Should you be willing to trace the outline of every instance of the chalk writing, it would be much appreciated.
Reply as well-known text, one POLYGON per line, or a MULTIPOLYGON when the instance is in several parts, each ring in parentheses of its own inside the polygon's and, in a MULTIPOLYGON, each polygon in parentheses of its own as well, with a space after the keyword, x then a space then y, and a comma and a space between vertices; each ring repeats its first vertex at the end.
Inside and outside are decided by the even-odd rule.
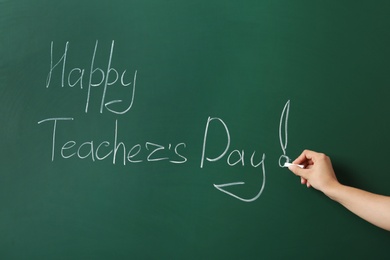
MULTIPOLYGON (((88 79, 85 107, 85 113, 88 113, 91 96, 93 87, 103 87, 100 104, 99 112, 102 113, 105 109, 114 114, 125 114, 132 108, 134 101, 136 86, 137 70, 135 70, 132 81, 125 82, 126 69, 119 73, 118 70, 112 67, 112 61, 115 41, 112 42, 106 69, 104 70, 99 67, 95 67, 95 59, 98 47, 98 41, 96 41, 91 60, 88 79), (107 95, 108 87, 116 84, 120 82, 120 86, 127 87, 132 84, 132 87, 127 96, 129 105, 123 109, 113 107, 112 105, 124 102, 122 99, 116 99, 107 101, 107 95)), ((46 88, 48 88, 52 85, 52 77, 55 70, 60 64, 62 65, 60 86, 63 88, 68 87, 74 88, 77 84, 81 90, 84 88, 84 84, 85 68, 81 68, 77 67, 70 70, 67 76, 67 80, 65 80, 66 76, 66 67, 68 56, 69 42, 66 42, 63 55, 60 58, 56 63, 53 62, 54 50, 54 43, 51 41, 50 56, 50 67, 46 81, 46 88)))
POLYGON ((266 180, 265 167, 265 154, 263 154, 262 159, 262 160, 259 164, 263 165, 262 166, 262 177, 261 186, 259 191, 255 197, 247 199, 243 198, 242 197, 235 194, 224 189, 222 188, 230 186, 241 185, 245 184, 245 182, 238 182, 222 184, 214 184, 214 187, 223 192, 235 198, 244 202, 252 202, 258 199, 261 195, 264 189, 266 180))
MULTIPOLYGON (((111 135, 99 141, 87 139, 82 142, 76 141, 76 137, 72 137, 72 133, 66 130, 69 125, 77 122, 76 118, 59 116, 38 120, 39 125, 48 125, 51 130, 49 137, 51 141, 50 149, 51 161, 74 158, 95 162, 107 160, 114 165, 119 164, 124 165, 144 163, 160 163, 183 164, 188 161, 187 143, 182 141, 163 144, 155 141, 135 142, 131 144, 123 142, 120 135, 119 119, 115 118, 111 135)), ((92 54, 89 68, 76 67, 68 69, 67 62, 70 58, 69 53, 70 45, 67 41, 60 57, 55 58, 54 41, 50 46, 50 62, 49 71, 47 75, 45 87, 52 90, 60 89, 75 88, 85 92, 85 105, 84 112, 88 114, 92 108, 90 101, 98 95, 99 108, 95 110, 98 115, 107 111, 117 116, 125 114, 130 111, 134 104, 136 91, 137 70, 135 70, 131 81, 126 75, 127 69, 119 70, 113 67, 113 53, 116 42, 112 41, 105 68, 95 66, 95 60, 100 42, 96 41, 92 54), (107 94, 114 87, 124 87, 125 92, 113 92, 113 96, 117 95, 121 99, 109 98, 107 94)), ((266 184, 265 153, 256 156, 256 150, 249 152, 245 149, 235 147, 231 148, 231 136, 228 125, 222 118, 209 116, 206 121, 203 136, 203 142, 200 154, 200 170, 212 164, 224 160, 229 167, 248 166, 260 169, 258 177, 258 190, 253 197, 247 198, 229 191, 229 187, 236 186, 241 187, 246 182, 240 181, 212 185, 218 190, 234 198, 244 202, 252 202, 258 199, 263 192, 266 184), (209 133, 211 128, 222 129, 219 136, 225 140, 217 156, 211 156, 209 151, 210 137, 209 133)), ((279 140, 283 154, 279 159, 279 166, 283 167, 284 163, 291 161, 286 153, 288 142, 288 123, 290 104, 288 99, 282 111, 279 127, 279 140)))
MULTIPOLYGON (((206 160, 210 162, 215 162, 223 158, 227 153, 229 151, 231 139, 229 130, 226 124, 221 118, 213 117, 208 117, 208 119, 206 125, 203 141, 202 154, 201 159, 200 168, 203 168, 204 164, 205 159, 206 160), (210 123, 215 120, 216 120, 222 124, 224 128, 226 135, 226 146, 224 150, 218 157, 214 158, 210 158, 206 156, 206 151, 208 135, 210 124, 210 123)), ((227 157, 227 163, 229 166, 233 166, 241 162, 241 166, 245 166, 245 162, 244 158, 245 152, 246 151, 242 150, 241 151, 236 149, 236 150, 231 151, 227 157), (236 161, 232 161, 231 157, 235 154, 239 155, 238 156, 238 160, 236 161)), ((253 151, 251 156, 250 158, 250 162, 251 166, 257 168, 261 163, 262 165, 262 161, 257 164, 254 163, 254 159, 256 151, 253 151)))
MULTIPOLYGON (((204 161, 215 162, 223 158, 228 152, 230 147, 231 139, 230 133, 227 125, 221 118, 213 117, 208 117, 205 129, 203 141, 202 154, 201 159, 200 168, 204 168, 204 161), (226 136, 226 145, 223 151, 220 155, 215 158, 210 158, 206 156, 206 151, 208 136, 209 128, 212 121, 219 122, 223 126, 226 136)), ((255 197, 248 199, 243 198, 235 194, 224 189, 226 187, 245 184, 245 182, 238 182, 222 184, 214 184, 214 187, 223 192, 235 198, 245 202, 251 202, 255 200, 260 196, 263 191, 265 184, 265 154, 263 153, 262 159, 259 163, 255 164, 254 159, 256 151, 253 151, 250 159, 250 163, 252 167, 257 167, 262 165, 262 175, 263 173, 262 184, 259 193, 255 197)), ((231 151, 227 157, 226 161, 229 166, 233 166, 241 162, 241 166, 245 166, 245 150, 236 150, 231 151), (232 162, 231 158, 233 154, 238 154, 238 160, 232 162)))
POLYGON ((290 104, 290 100, 288 100, 285 105, 282 112, 280 119, 279 130, 279 137, 280 145, 283 153, 284 154, 280 156, 279 161, 279 166, 283 168, 285 163, 290 163, 290 159, 286 154, 286 150, 288 142, 288 121, 290 104))
POLYGON ((140 144, 134 144, 129 150, 129 146, 123 142, 119 140, 118 133, 118 120, 115 120, 115 126, 111 140, 105 140, 99 143, 91 140, 78 144, 73 140, 69 140, 59 145, 55 134, 60 130, 58 122, 65 121, 74 120, 74 118, 49 118, 38 122, 39 125, 46 122, 53 122, 52 131, 51 158, 53 162, 58 156, 63 159, 68 159, 74 157, 81 159, 85 159, 89 158, 92 161, 102 161, 112 156, 112 164, 116 164, 118 159, 124 166, 128 163, 152 162, 168 160, 170 163, 179 164, 184 163, 188 160, 182 153, 182 149, 186 148, 186 144, 182 142, 175 145, 169 144, 166 146, 150 142, 145 142, 144 147, 140 144), (144 148, 148 155, 144 159, 139 158, 141 150, 144 148))

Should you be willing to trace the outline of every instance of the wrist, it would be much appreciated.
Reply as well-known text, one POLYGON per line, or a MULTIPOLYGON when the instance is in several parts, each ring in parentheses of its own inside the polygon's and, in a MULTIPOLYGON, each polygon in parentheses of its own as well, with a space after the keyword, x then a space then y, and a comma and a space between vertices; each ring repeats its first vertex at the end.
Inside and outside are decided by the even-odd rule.
POLYGON ((337 200, 338 194, 342 188, 344 186, 341 184, 337 181, 336 181, 331 184, 327 185, 326 188, 323 189, 322 192, 331 199, 333 200, 337 200))

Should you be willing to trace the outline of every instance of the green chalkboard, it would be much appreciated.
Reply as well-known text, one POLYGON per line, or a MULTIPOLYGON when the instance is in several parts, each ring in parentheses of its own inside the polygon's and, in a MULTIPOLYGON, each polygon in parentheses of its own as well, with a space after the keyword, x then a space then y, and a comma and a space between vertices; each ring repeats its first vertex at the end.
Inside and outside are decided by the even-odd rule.
POLYGON ((390 47, 390 3, 386 1, 223 1, 129 0, 95 1, 1 0, 0 8, 0 259, 388 259, 389 233, 363 221, 316 190, 302 187, 298 178, 278 164, 294 158, 307 148, 327 153, 331 157, 340 182, 389 196, 390 176, 388 165, 390 141, 390 47))

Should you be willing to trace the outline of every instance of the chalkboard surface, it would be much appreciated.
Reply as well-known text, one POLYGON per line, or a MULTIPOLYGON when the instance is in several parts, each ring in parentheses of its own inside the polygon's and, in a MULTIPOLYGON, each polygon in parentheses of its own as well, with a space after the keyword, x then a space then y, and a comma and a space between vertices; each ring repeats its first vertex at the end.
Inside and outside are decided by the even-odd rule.
POLYGON ((160 0, 100 1, 10 1, 2 0, 0 7, 0 259, 388 259, 389 233, 363 221, 317 191, 301 186, 297 177, 279 165, 297 156, 307 148, 330 154, 340 182, 389 196, 390 176, 388 165, 390 141, 390 47, 390 3, 386 1, 164 1, 160 0))

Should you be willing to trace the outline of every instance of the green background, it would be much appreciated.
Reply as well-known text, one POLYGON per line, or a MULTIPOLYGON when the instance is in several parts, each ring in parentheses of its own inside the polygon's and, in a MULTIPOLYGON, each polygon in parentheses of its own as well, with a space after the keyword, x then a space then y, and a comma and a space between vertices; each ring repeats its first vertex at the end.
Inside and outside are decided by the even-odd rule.
MULTIPOLYGON (((278 133, 281 112, 286 102, 290 100, 287 155, 294 158, 307 148, 327 153, 331 158, 339 180, 343 183, 389 196, 390 178, 388 163, 390 142, 389 75, 390 5, 388 1, 167 1, 156 0, 106 1, 12 1, 0 0, 0 258, 5 259, 331 259, 387 259, 390 234, 363 221, 317 191, 301 186, 298 178, 277 164, 281 151, 278 133), (115 41, 111 65, 120 72, 127 70, 125 80, 130 81, 137 70, 136 91, 132 108, 122 116, 99 110, 103 86, 92 88, 89 111, 85 114, 88 80, 96 40, 98 44, 95 66, 107 70, 111 41, 115 41), (76 156, 64 160, 60 154, 61 145, 70 140, 80 144, 93 140, 96 145, 104 141, 113 143, 116 120, 118 141, 123 142, 127 150, 140 143, 141 151, 136 157, 141 163, 113 163, 111 155, 104 160, 81 159, 76 156), (221 118, 226 124, 232 137, 229 151, 221 160, 200 165, 205 127, 209 116, 221 118), (85 69, 82 87, 61 86, 61 68, 54 68, 51 86, 45 87, 50 67, 50 45, 53 41, 53 63, 59 60, 68 41, 65 78, 73 68, 85 69), (170 148, 160 154, 170 159, 148 163, 147 142, 173 147, 184 142, 179 151, 188 161, 174 165, 168 160, 182 160, 170 148), (255 197, 264 181, 265 187, 260 197, 252 203, 245 203, 217 190, 213 185, 244 180, 245 184, 225 189, 244 198, 255 197), (75 120, 58 122, 55 160, 51 160, 53 123, 39 121, 54 117, 69 117, 75 120), (227 155, 234 150, 244 151, 245 165, 228 166, 227 155), (257 163, 265 153, 265 181, 261 169, 250 166, 250 156, 254 150, 257 163)), ((226 134, 221 124, 213 120, 210 126, 206 152, 209 157, 219 156, 226 146, 226 134)), ((118 83, 108 88, 107 99, 129 100, 129 90, 118 83)))

